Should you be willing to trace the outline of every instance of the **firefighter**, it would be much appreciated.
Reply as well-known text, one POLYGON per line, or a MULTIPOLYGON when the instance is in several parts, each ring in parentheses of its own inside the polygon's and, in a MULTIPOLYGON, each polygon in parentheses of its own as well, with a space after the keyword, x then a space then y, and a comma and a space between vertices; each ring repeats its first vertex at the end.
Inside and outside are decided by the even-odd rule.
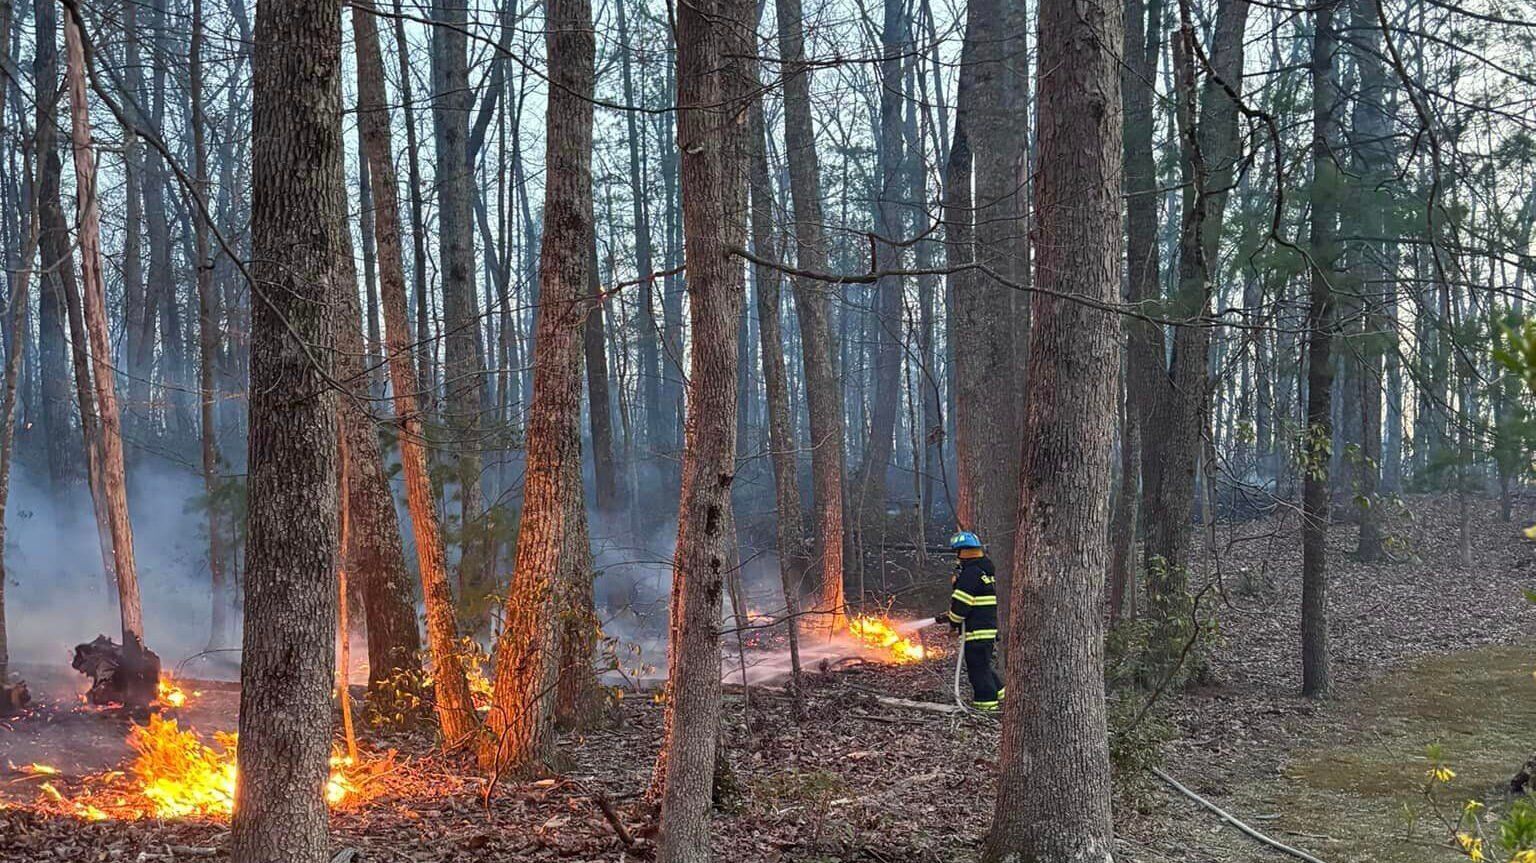
POLYGON ((996 710, 1004 696, 1005 691, 993 667, 997 626, 997 603, 995 570, 993 562, 987 557, 981 539, 974 533, 962 530, 951 537, 950 546, 957 556, 957 567, 948 611, 935 617, 936 622, 945 623, 962 632, 964 661, 973 694, 973 706, 981 710, 996 710))

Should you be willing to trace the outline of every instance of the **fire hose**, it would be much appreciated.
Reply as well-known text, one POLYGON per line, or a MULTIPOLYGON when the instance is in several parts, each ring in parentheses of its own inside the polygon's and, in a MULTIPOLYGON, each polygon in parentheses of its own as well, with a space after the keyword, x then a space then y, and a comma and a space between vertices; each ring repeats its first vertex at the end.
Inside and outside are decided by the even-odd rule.
POLYGON ((963 710, 968 709, 963 701, 960 688, 961 682, 961 673, 963 661, 965 638, 965 627, 962 623, 958 631, 956 654, 953 676, 953 693, 956 705, 963 710))
MULTIPOLYGON (((1197 804, 1215 814, 1241 832, 1253 839, 1273 849, 1308 863, 1326 863, 1320 859, 1306 852, 1281 843, 1252 827, 1194 792, 1154 765, 1148 770, 1176 791, 1197 804)), ((960 688, 965 638, 965 630, 962 622, 958 634, 958 644, 953 674, 953 693, 956 705, 962 710, 968 712, 972 710, 963 701, 960 688)))

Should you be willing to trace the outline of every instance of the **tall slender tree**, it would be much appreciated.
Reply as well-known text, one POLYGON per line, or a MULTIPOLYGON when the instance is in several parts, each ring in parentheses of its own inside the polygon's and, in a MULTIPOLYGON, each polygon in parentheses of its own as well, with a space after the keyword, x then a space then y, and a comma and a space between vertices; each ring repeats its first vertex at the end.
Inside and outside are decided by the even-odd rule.
MULTIPOLYGON (((830 321, 830 299, 824 285, 803 276, 794 280, 795 309, 799 320, 809 419, 816 550, 821 588, 816 610, 823 616, 817 622, 834 630, 843 626, 846 602, 844 592, 844 438, 841 391, 830 321)), ((800 270, 826 272, 829 252, 823 234, 819 173, 810 99, 810 67, 805 58, 801 0, 776 0, 779 44, 784 79, 785 155, 789 169, 796 257, 800 270)))
POLYGON ((94 469, 98 511, 105 515, 111 551, 111 571, 115 574, 123 642, 126 695, 135 703, 146 705, 153 696, 159 671, 158 661, 145 649, 143 619, 131 524, 129 518, 121 424, 107 318, 96 170, 87 96, 86 57, 78 9, 71 4, 64 28, 68 57, 66 67, 71 110, 84 323, 90 342, 94 404, 99 435, 94 469))
POLYGON ((342 278, 345 249, 340 7, 322 0, 263 0, 257 9, 253 62, 252 181, 252 309, 248 543, 238 752, 240 770, 230 848, 234 863, 319 863, 329 858, 324 790, 331 737, 331 695, 334 684, 339 529, 336 394, 332 386, 338 292, 357 290, 342 278))
POLYGON ((1028 366, 1030 397, 1025 416, 1018 537, 1011 585, 1013 623, 1005 629, 1008 660, 996 810, 982 859, 1012 863, 1109 863, 1113 855, 1109 760, 1103 678, 1102 599, 1106 561, 1104 527, 1108 514, 1111 447, 1119 387, 1119 323, 1111 314, 1072 298, 1110 304, 1119 296, 1121 281, 1121 191, 1120 50, 1123 43, 1123 7, 1117 3, 1085 5, 1062 0, 1044 0, 1039 7, 1038 158, 1035 281, 1043 292, 1034 296, 1028 366))
MULTIPOLYGON (((451 446, 460 498, 460 528, 467 540, 479 528, 480 502, 482 378, 479 341, 479 308, 475 278, 472 205, 474 193, 474 175, 468 152, 469 118, 473 93, 469 85, 467 58, 467 6, 458 0, 434 0, 432 41, 433 121, 435 148, 435 181, 438 197, 438 237, 444 325, 444 400, 447 423, 453 431, 451 446)), ((478 568, 489 562, 466 554, 459 582, 483 588, 478 568)))
POLYGON ((429 473, 418 392, 422 389, 416 374, 408 324, 399 211, 383 65, 372 0, 358 0, 353 5, 352 21, 357 49, 359 122, 364 124, 364 151, 376 186, 376 228, 382 310, 384 314, 386 358, 390 368, 393 402, 399 430, 399 447, 426 614, 428 640, 433 666, 435 710, 442 737, 453 747, 469 742, 479 728, 459 654, 457 622, 447 575, 445 553, 429 473))
POLYGON ((1329 0, 1315 8, 1311 59, 1313 131, 1311 159, 1313 171, 1309 242, 1307 251, 1310 288, 1307 335, 1303 500, 1302 505, 1303 574, 1301 620, 1303 694, 1314 697, 1326 697, 1331 689, 1327 590, 1328 586, 1326 542, 1331 498, 1329 475, 1332 435, 1333 343, 1336 329, 1334 284, 1339 256, 1337 241, 1338 195, 1343 173, 1337 159, 1339 108, 1342 101, 1335 62, 1338 45, 1335 16, 1339 0, 1329 0))
POLYGON ((571 595, 583 595, 576 582, 586 581, 584 596, 591 598, 591 556, 581 473, 582 332, 589 313, 602 313, 590 297, 589 268, 593 265, 592 132, 595 44, 589 0, 554 0, 547 4, 547 47, 551 82, 546 135, 545 225, 542 238, 539 302, 535 312, 534 379, 528 415, 527 466, 515 564, 504 611, 505 627, 496 647, 495 701, 487 722, 494 735, 481 762, 496 766, 534 767, 551 752, 557 687, 568 685, 563 676, 582 677, 591 686, 590 642, 583 642, 580 630, 594 630, 590 608, 571 607, 571 595), (588 645, 585 658, 574 649, 567 665, 561 662, 564 645, 588 645))
POLYGON ((751 33, 751 8, 745 0, 710 0, 678 8, 677 97, 677 142, 680 153, 691 334, 687 421, 670 612, 669 669, 663 747, 657 771, 662 780, 657 860, 661 863, 691 863, 711 860, 708 826, 717 753, 720 700, 720 639, 723 581, 735 548, 730 489, 735 476, 735 422, 737 409, 738 320, 744 300, 743 269, 729 250, 745 243, 746 190, 743 131, 746 125, 751 78, 745 59, 754 49, 744 34, 751 33))

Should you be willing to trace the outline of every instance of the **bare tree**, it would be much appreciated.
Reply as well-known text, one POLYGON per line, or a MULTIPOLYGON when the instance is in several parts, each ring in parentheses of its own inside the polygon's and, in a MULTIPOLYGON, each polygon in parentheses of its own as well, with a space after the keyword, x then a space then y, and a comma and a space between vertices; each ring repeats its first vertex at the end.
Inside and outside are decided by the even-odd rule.
MULTIPOLYGON (((1157 175, 1154 152, 1154 83, 1163 33, 1162 0, 1126 0, 1125 65, 1122 72, 1122 95, 1124 103, 1124 160, 1127 221, 1127 302, 1145 305, 1159 299, 1160 249, 1157 240, 1157 175)), ((1133 551, 1139 511, 1143 460, 1166 348, 1161 327, 1139 318, 1127 317, 1122 321, 1126 333, 1125 392, 1120 444, 1121 472, 1111 535, 1110 614, 1116 620, 1125 610, 1125 597, 1133 589, 1135 564, 1133 551)))
MULTIPOLYGON (((820 566, 821 593, 817 610, 825 616, 820 622, 835 630, 843 626, 846 602, 844 596, 844 446, 841 386, 837 373, 826 287, 810 278, 797 278, 794 282, 795 309, 799 319, 807 401, 809 405, 816 553, 820 566)), ((776 0, 780 54, 784 70, 785 154, 789 168, 798 268, 822 273, 827 270, 827 252, 822 227, 821 194, 810 100, 810 72, 804 56, 803 14, 800 0, 776 0)))
POLYGON ((1337 246, 1338 190, 1342 175, 1335 148, 1338 143, 1338 108, 1342 98, 1336 77, 1335 59, 1338 43, 1335 20, 1338 0, 1329 0, 1315 8, 1311 66, 1313 92, 1312 189, 1308 259, 1310 278, 1310 300, 1307 322, 1307 361, 1306 428, 1303 446, 1303 505, 1302 514, 1303 570, 1301 630, 1304 695, 1326 697, 1331 687, 1328 635, 1326 542, 1331 500, 1329 476, 1332 427, 1333 342, 1336 326, 1333 285, 1339 255, 1337 246))
MULTIPOLYGON (((432 40, 433 123, 435 138, 435 183, 438 193, 438 235, 444 323, 444 395, 447 424, 453 431, 451 446, 459 486, 461 526, 465 551, 479 550, 483 544, 471 541, 472 533, 481 530, 480 475, 482 374, 477 287, 475 276, 472 209, 474 176, 468 153, 469 116, 473 94, 469 86, 467 62, 467 6, 458 0, 434 0, 432 40)), ((489 563, 477 553, 464 555, 459 576, 461 588, 485 589, 481 568, 489 563)))
POLYGON ((239 739, 240 776, 231 836, 231 858, 238 863, 279 860, 314 863, 328 859, 327 811, 323 793, 330 747, 339 561, 337 413, 333 379, 337 297, 357 288, 344 278, 345 228, 341 87, 340 9, 336 4, 311 0, 277 0, 258 6, 253 57, 252 250, 253 309, 251 346, 250 499, 239 739))
MULTIPOLYGON (((754 269, 763 375, 767 401, 768 432, 775 487, 776 539, 782 587, 784 591, 793 684, 799 685, 800 664, 798 630, 802 581, 809 563, 804 535, 802 506, 797 474, 796 444, 789 402, 786 366, 780 323, 781 276, 778 270, 761 264, 754 269)), ((777 256, 772 219, 772 190, 766 147, 763 111, 760 97, 751 103, 748 126, 749 176, 751 199, 751 226, 754 250, 761 257, 771 259, 777 256)))
POLYGON ((487 741, 481 763, 534 768, 551 752, 556 689, 567 675, 590 688, 592 679, 590 641, 584 657, 573 651, 567 664, 561 661, 564 645, 581 643, 579 630, 595 630, 590 608, 591 555, 580 466, 582 335, 588 313, 602 311, 590 298, 589 272, 592 262, 593 227, 591 161, 595 44, 589 0, 552 0, 547 5, 547 40, 551 86, 547 119, 545 215, 534 348, 534 382, 528 416, 526 473, 516 559, 504 611, 505 627, 497 644, 495 694, 488 724, 496 739, 487 741), (572 607, 572 595, 584 579, 588 608, 572 607))
POLYGON ((125 693, 133 703, 146 705, 153 698, 159 671, 158 660, 145 649, 143 621, 128 504, 121 427, 107 318, 100 232, 100 214, 87 94, 85 50, 77 10, 71 5, 64 29, 68 56, 66 66, 72 118, 72 140, 76 180, 76 198, 85 325, 90 342, 95 403, 99 432, 97 458, 93 465, 99 490, 98 507, 104 514, 109 531, 112 571, 116 576, 124 652, 125 693))
POLYGON ((376 226, 381 300, 385 321, 385 352, 390 368, 402 466, 426 611, 428 640, 433 666, 435 710, 442 737, 451 746, 462 745, 471 739, 479 728, 459 654, 457 623, 447 576, 446 559, 429 475, 417 393, 419 388, 408 329, 399 213, 382 59, 371 0, 356 0, 352 17, 358 57, 359 122, 364 124, 365 153, 376 187, 376 226))
POLYGON ((1044 0, 1039 11, 1038 137, 1036 284, 1044 293, 1034 295, 1028 365, 1031 394, 1025 417, 1018 537, 1011 583, 1013 624, 1006 628, 1008 698, 1004 703, 998 794, 993 823, 982 858, 988 861, 1111 861, 1113 844, 1109 762, 1103 680, 1102 598, 1106 561, 1104 526, 1108 515, 1111 447, 1119 391, 1118 322, 1111 314, 1064 297, 1113 303, 1121 283, 1121 195, 1120 50, 1123 43, 1123 7, 1115 2, 1086 6, 1062 0, 1044 0))
POLYGON ((735 475, 735 421, 738 408, 738 320, 744 301, 743 269, 729 252, 745 240, 746 184, 743 135, 753 79, 745 59, 754 50, 743 33, 750 33, 751 7, 743 0, 714 0, 678 8, 678 146, 680 151, 692 350, 690 354, 688 411, 670 613, 669 670, 663 748, 656 770, 661 782, 660 829, 657 852, 659 863, 687 863, 710 860, 709 819, 717 754, 720 701, 720 631, 723 582, 735 549, 730 489, 735 475))

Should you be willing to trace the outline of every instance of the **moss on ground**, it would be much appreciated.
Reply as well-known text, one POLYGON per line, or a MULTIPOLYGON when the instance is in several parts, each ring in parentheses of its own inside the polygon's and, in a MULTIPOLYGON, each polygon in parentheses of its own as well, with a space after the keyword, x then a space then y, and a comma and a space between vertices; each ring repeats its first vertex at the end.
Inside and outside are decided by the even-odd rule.
POLYGON ((1536 747, 1536 680, 1536 648, 1497 647, 1426 659, 1407 666, 1329 706, 1316 717, 1318 738, 1294 750, 1279 779, 1233 789, 1231 803, 1241 814, 1268 813, 1255 826, 1333 863, 1435 863, 1468 859, 1445 845, 1446 831, 1423 792, 1429 767, 1425 747, 1439 743, 1445 764, 1455 770, 1455 778, 1436 793, 1453 821, 1466 801, 1475 798, 1497 813, 1506 807, 1506 782, 1536 747))

